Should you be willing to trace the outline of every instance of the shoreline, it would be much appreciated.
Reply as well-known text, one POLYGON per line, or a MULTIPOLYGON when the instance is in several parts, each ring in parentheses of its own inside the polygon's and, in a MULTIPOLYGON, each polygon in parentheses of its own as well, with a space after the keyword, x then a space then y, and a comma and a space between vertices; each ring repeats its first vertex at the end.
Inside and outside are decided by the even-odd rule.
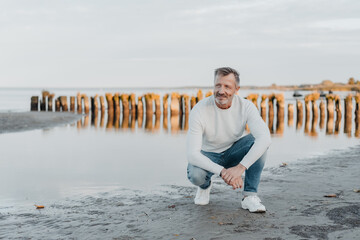
POLYGON ((204 239, 259 239, 274 240, 297 239, 360 239, 360 193, 353 191, 360 188, 360 184, 357 180, 360 172, 360 145, 346 150, 333 151, 327 155, 309 158, 283 167, 273 167, 268 170, 272 173, 261 180, 259 195, 267 209, 267 213, 251 213, 241 208, 241 191, 234 191, 219 178, 215 178, 209 205, 203 206, 194 205, 193 200, 196 188, 186 186, 166 185, 162 192, 131 191, 122 189, 98 192, 94 194, 70 197, 50 203, 42 210, 28 209, 0 214, 0 238, 47 238, 60 239, 64 238, 95 239, 204 239), (335 197, 323 197, 335 193, 335 197))
POLYGON ((50 128, 55 127, 60 125, 69 124, 81 119, 82 115, 69 112, 8 112, 4 113, 0 113, 0 134, 27 131, 39 129, 50 128))

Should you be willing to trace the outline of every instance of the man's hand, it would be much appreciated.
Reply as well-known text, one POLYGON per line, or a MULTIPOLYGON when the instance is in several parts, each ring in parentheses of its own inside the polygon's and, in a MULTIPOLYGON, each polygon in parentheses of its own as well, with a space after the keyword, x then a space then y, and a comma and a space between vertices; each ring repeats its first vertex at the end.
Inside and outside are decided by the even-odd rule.
POLYGON ((233 187, 233 189, 241 188, 243 185, 242 175, 245 171, 246 169, 242 164, 238 164, 237 166, 227 169, 222 169, 221 174, 221 176, 225 182, 233 187))

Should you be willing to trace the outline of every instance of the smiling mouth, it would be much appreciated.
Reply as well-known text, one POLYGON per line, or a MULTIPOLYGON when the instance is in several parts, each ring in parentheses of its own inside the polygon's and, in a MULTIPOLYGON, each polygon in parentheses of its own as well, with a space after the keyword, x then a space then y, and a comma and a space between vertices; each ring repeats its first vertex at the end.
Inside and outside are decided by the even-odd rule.
POLYGON ((228 98, 225 96, 217 96, 217 98, 222 99, 228 98))

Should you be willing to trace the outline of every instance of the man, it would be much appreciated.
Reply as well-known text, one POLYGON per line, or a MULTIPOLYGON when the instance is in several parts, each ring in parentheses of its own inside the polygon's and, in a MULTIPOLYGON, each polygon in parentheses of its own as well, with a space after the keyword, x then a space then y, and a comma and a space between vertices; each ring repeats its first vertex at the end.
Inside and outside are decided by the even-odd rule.
POLYGON ((266 212, 265 206, 261 204, 261 200, 257 196, 257 191, 266 156, 266 152, 271 142, 270 132, 253 103, 235 94, 239 89, 239 75, 236 70, 228 67, 215 69, 214 90, 214 95, 206 98, 197 103, 190 113, 189 124, 189 128, 187 136, 187 156, 189 164, 187 170, 188 179, 198 187, 194 202, 198 205, 205 205, 209 203, 210 195, 210 191, 212 184, 211 179, 212 175, 219 175, 227 184, 232 186, 234 190, 243 187, 242 175, 245 171, 244 197, 241 203, 243 209, 247 209, 251 212, 266 212), (251 133, 242 137, 247 123, 251 133))

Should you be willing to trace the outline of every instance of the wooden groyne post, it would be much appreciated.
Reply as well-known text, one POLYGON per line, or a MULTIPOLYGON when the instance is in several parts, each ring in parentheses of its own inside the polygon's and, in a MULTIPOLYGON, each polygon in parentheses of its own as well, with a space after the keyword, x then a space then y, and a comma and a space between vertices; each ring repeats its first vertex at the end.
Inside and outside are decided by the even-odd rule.
POLYGON ((143 123, 143 115, 144 111, 143 102, 143 97, 141 96, 138 97, 137 106, 137 114, 138 128, 141 128, 143 123))
POLYGON ((352 119, 352 115, 353 105, 352 98, 352 94, 348 94, 345 99, 344 102, 345 107, 345 112, 344 129, 344 133, 347 133, 349 137, 350 135, 351 137, 352 119))
POLYGON ((39 97, 37 96, 32 96, 31 99, 31 105, 30 107, 31 111, 38 111, 39 109, 39 97))
POLYGON ((293 126, 293 122, 294 110, 294 105, 292 104, 288 104, 288 126, 293 126))
POLYGON ((355 102, 355 135, 356 137, 360 137, 360 93, 358 93, 354 96, 355 102))
POLYGON ((282 136, 284 129, 284 111, 285 113, 284 107, 285 109, 284 95, 281 93, 275 95, 277 109, 276 132, 277 134, 281 134, 282 136))
POLYGON ((269 97, 265 94, 264 93, 261 97, 260 110, 261 116, 264 121, 265 123, 266 121, 266 99, 269 97))
POLYGON ((320 113, 320 122, 319 126, 321 130, 322 129, 324 128, 325 120, 325 102, 322 100, 321 100, 319 105, 320 113))
POLYGON ((326 133, 327 134, 333 134, 334 130, 334 112, 335 108, 334 103, 335 95, 331 94, 327 94, 329 95, 326 95, 327 113, 326 133))
POLYGON ((274 106, 275 94, 272 94, 268 96, 268 121, 269 119, 268 126, 271 133, 274 133, 273 125, 275 124, 273 124, 274 118, 274 106))
POLYGON ((296 129, 300 129, 302 127, 303 121, 303 106, 302 102, 298 99, 297 101, 296 99, 297 115, 297 120, 296 129))
POLYGON ((335 129, 334 134, 338 134, 339 132, 341 122, 342 114, 342 110, 340 97, 337 95, 335 95, 335 108, 336 114, 335 129))

